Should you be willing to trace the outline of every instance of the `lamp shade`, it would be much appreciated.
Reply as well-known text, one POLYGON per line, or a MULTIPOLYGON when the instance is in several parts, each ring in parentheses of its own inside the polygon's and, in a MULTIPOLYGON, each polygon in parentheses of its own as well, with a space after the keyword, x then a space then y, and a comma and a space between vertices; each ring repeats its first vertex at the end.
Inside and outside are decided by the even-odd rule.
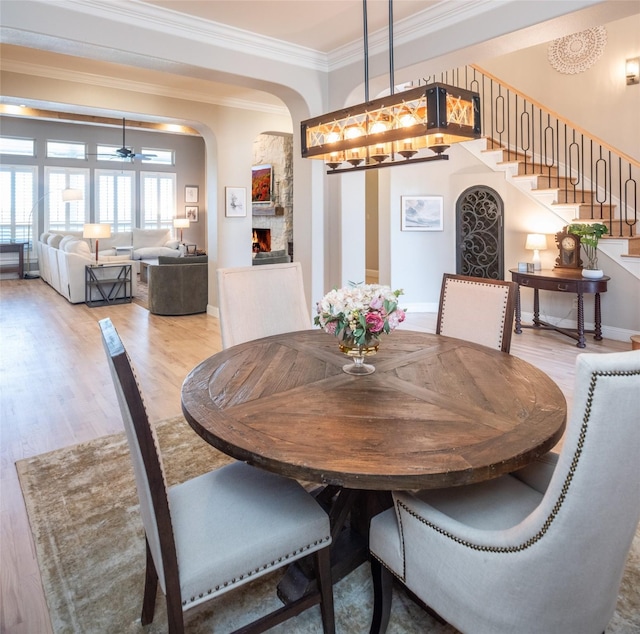
POLYGON ((70 188, 66 188, 61 192, 63 202, 68 202, 72 201, 83 200, 83 191, 79 189, 70 188))
POLYGON ((173 221, 173 226, 176 228, 184 229, 185 228, 189 228, 190 224, 190 220, 186 218, 175 218, 173 221))
POLYGON ((543 250, 547 249, 547 242, 546 235, 542 234, 528 234, 526 240, 525 249, 530 250, 543 250))
POLYGON ((85 224, 83 227, 83 237, 86 238, 98 239, 103 238, 109 238, 111 235, 111 224, 102 223, 100 224, 85 224))

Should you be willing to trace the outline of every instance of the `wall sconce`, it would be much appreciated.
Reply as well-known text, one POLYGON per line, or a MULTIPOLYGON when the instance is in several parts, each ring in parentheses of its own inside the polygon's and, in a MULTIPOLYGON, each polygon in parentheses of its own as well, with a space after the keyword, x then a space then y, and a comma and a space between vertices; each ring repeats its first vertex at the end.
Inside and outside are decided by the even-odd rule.
POLYGON ((629 85, 636 84, 640 83, 640 56, 635 58, 627 59, 625 63, 626 84, 629 85))
POLYGON ((538 271, 541 270, 541 263, 539 251, 547 249, 547 242, 545 234, 528 234, 526 240, 525 249, 534 251, 533 259, 534 267, 534 271, 538 271))

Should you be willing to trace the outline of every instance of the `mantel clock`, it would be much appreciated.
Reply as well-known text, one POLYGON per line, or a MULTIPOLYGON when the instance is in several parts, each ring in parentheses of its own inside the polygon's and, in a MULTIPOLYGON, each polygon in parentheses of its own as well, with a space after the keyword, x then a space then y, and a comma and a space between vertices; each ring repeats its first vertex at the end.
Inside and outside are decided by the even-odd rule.
POLYGON ((582 268, 582 262, 580 256, 580 236, 570 233, 568 233, 566 229, 555 234, 555 241, 559 251, 559 255, 556 259, 555 269, 573 269, 577 270, 582 268))

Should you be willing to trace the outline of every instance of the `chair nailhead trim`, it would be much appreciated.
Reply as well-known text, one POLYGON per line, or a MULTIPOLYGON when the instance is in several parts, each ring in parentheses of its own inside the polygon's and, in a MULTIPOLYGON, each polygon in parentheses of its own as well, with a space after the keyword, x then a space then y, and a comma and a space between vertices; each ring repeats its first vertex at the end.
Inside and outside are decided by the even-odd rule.
MULTIPOLYGON (((221 584, 216 585, 214 589, 209 589, 204 593, 198 594, 198 599, 202 599, 204 596, 213 594, 221 589, 236 584, 237 582, 276 565, 306 551, 315 546, 327 543, 331 541, 330 534, 325 537, 315 541, 297 549, 286 555, 281 556, 276 560, 264 564, 256 568, 230 580, 225 581, 221 584)), ((190 599, 181 601, 183 608, 196 601, 196 597, 192 596, 190 599)))
MULTIPOLYGON (((522 544, 505 547, 495 547, 476 544, 458 537, 420 516, 400 501, 396 501, 398 508, 397 517, 400 518, 399 508, 404 509, 408 514, 445 537, 461 545, 476 551, 499 553, 514 553, 523 551, 531 547, 545 536, 554 520, 557 516, 565 500, 582 454, 590 420, 594 394, 599 376, 635 376, 640 374, 640 370, 625 371, 593 372, 591 376, 583 420, 576 449, 567 475, 563 484, 562 491, 551 512, 538 532, 522 544)), ((400 520, 400 525, 403 554, 403 563, 405 567, 403 574, 406 575, 406 566, 404 538, 400 520)))

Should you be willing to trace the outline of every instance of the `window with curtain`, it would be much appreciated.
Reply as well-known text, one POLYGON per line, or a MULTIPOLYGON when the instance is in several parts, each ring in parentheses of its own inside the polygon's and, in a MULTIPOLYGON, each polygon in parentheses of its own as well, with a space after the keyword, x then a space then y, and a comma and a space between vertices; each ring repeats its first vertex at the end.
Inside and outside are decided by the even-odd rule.
POLYGON ((5 242, 14 241, 30 242, 32 238, 32 210, 36 203, 36 188, 37 170, 36 166, 8 165, 2 164, 0 168, 0 241, 5 242))
POLYGON ((82 231, 84 224, 89 222, 89 207, 87 203, 87 197, 89 178, 89 169, 83 168, 45 167, 45 186, 48 196, 45 200, 45 230, 62 231, 82 231), (61 194, 65 188, 80 189, 84 194, 83 200, 72 201, 67 203, 63 202, 61 194))
POLYGON ((130 171, 116 170, 95 170, 95 195, 96 223, 109 223, 113 233, 129 231, 133 228, 134 190, 134 181, 135 173, 130 171))
POLYGON ((141 184, 141 228, 145 229, 164 228, 171 229, 173 225, 173 220, 176 215, 176 173, 140 172, 141 184))

